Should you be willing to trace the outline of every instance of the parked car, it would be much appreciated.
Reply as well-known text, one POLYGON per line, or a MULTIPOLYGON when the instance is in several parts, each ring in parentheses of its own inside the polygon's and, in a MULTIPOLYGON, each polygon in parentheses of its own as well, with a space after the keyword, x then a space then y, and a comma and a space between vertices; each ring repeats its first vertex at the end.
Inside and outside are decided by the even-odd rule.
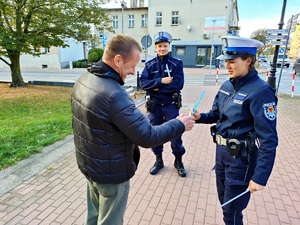
POLYGON ((293 68, 292 73, 299 74, 300 74, 300 58, 297 58, 293 66, 293 68))
POLYGON ((266 56, 259 56, 259 62, 267 62, 267 60, 266 56))
MULTIPOLYGON (((276 65, 277 67, 281 67, 283 61, 283 66, 286 66, 288 69, 290 65, 290 60, 288 56, 289 55, 279 54, 277 57, 277 61, 276 65)), ((271 62, 272 64, 272 61, 271 62)))

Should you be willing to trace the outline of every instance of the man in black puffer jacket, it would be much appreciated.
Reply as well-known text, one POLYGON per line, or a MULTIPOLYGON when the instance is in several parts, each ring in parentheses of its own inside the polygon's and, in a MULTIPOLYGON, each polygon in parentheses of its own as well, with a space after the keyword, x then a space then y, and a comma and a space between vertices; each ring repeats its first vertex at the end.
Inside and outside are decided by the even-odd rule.
POLYGON ((180 115, 176 118, 160 126, 152 126, 144 115, 138 110, 130 97, 122 87, 128 74, 135 75, 135 68, 140 59, 141 48, 138 42, 129 36, 125 35, 117 35, 108 42, 102 60, 97 63, 85 74, 78 79, 74 86, 71 98, 72 114, 72 122, 78 167, 87 179, 87 215, 85 224, 117 225, 122 224, 129 192, 129 180, 135 173, 139 159, 139 146, 147 148, 163 144, 179 136, 185 131, 191 130, 194 124, 193 117, 180 115))

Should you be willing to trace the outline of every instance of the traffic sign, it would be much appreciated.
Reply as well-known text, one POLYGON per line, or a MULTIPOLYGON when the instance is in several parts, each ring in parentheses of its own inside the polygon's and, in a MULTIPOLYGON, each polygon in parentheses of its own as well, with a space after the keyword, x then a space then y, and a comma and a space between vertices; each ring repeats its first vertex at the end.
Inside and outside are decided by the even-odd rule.
POLYGON ((279 53, 284 53, 285 49, 284 51, 284 48, 280 48, 279 51, 279 53))
POLYGON ((287 24, 286 28, 287 27, 288 30, 289 28, 291 33, 295 31, 295 28, 297 24, 297 20, 299 16, 300 13, 299 13, 295 15, 294 15, 288 20, 287 24))
POLYGON ((267 32, 267 34, 288 34, 288 29, 268 29, 267 32))
POLYGON ((266 44, 269 45, 286 45, 286 41, 267 41, 266 44))
POLYGON ((291 28, 290 31, 291 33, 295 31, 296 30, 296 26, 295 26, 291 28))
POLYGON ((287 37, 289 36, 283 35, 270 35, 265 37, 267 38, 265 39, 270 40, 287 40, 287 37))
POLYGON ((150 35, 146 35, 142 37, 141 42, 142 46, 145 48, 149 48, 152 44, 152 37, 151 39, 150 35))

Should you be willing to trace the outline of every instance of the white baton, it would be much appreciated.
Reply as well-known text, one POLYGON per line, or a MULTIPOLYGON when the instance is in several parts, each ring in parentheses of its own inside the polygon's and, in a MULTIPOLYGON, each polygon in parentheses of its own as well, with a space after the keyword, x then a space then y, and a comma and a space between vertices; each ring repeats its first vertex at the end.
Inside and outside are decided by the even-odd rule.
POLYGON ((193 108, 192 113, 191 111, 191 116, 193 116, 195 112, 198 108, 200 104, 200 102, 201 102, 203 97, 205 93, 205 89, 201 94, 194 107, 193 108))
POLYGON ((171 77, 169 69, 167 64, 166 63, 167 74, 168 72, 168 77, 171 77))
POLYGON ((220 206, 223 207, 233 201, 242 196, 250 191, 251 190, 247 189, 245 191, 238 195, 229 200, 220 206))

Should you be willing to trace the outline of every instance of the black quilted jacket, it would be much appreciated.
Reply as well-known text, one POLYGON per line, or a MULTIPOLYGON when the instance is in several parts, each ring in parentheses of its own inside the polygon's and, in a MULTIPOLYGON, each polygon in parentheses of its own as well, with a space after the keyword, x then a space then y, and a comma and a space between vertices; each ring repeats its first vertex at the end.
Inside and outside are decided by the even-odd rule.
POLYGON ((134 103, 126 91, 122 88, 123 82, 118 73, 106 64, 102 62, 98 62, 90 71, 80 77, 76 82, 71 95, 72 121, 77 162, 82 173, 90 180, 101 183, 121 183, 130 179, 134 174, 136 170, 139 157, 139 151, 137 146, 148 148, 168 142, 184 132, 184 125, 180 121, 175 119, 156 127, 152 126, 144 115, 136 108, 134 103))

